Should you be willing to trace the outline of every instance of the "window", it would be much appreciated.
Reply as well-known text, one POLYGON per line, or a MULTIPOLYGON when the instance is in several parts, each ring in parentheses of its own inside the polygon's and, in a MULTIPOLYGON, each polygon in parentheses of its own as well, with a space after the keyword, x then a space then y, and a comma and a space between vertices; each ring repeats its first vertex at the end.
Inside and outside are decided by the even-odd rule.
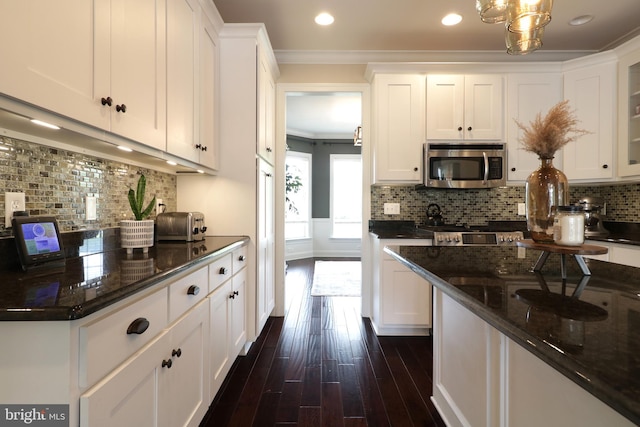
POLYGON ((332 238, 361 238, 362 230, 362 163, 360 155, 334 154, 330 156, 331 180, 331 200, 332 238))
POLYGON ((285 213, 285 239, 301 239, 310 237, 311 189, 311 154, 298 152, 287 152, 285 161, 286 165, 286 173, 285 178, 286 182, 285 213))

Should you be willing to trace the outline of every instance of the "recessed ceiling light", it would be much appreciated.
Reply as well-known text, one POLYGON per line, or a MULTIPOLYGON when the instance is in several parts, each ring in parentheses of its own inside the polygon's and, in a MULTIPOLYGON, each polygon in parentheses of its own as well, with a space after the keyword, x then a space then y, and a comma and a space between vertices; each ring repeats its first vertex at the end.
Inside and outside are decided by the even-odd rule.
POLYGON ((569 23, 570 25, 575 26, 583 25, 593 20, 595 16, 591 15, 581 15, 570 20, 569 23))
POLYGON ((177 164, 176 162, 169 160, 167 160, 166 163, 173 166, 176 166, 177 164))
POLYGON ((118 149, 126 152, 132 152, 133 150, 131 148, 124 146, 117 146, 118 149))
POLYGON ((35 119, 31 119, 30 121, 35 124, 52 129, 58 130, 61 128, 57 126, 40 120, 35 119))
POLYGON ((315 17, 315 22, 319 25, 325 26, 330 25, 334 22, 334 18, 331 14, 324 12, 322 13, 321 13, 315 17))
POLYGON ((197 171, 197 173, 204 174, 204 171, 199 169, 195 171, 197 171))
POLYGON ((462 16, 456 13, 451 13, 447 15, 441 20, 441 21, 443 25, 447 26, 451 26, 456 25, 461 22, 462 18, 462 16))

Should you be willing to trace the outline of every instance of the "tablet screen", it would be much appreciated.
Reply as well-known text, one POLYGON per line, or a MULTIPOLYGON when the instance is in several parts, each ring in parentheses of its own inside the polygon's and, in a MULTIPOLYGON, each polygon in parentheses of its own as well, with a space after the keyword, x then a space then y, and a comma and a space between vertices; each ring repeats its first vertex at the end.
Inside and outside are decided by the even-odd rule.
POLYGON ((54 265, 53 261, 57 261, 57 265, 64 262, 64 253, 56 218, 48 216, 37 216, 35 217, 14 217, 12 221, 17 249, 22 266, 24 270, 29 270, 30 267, 45 268, 54 265))

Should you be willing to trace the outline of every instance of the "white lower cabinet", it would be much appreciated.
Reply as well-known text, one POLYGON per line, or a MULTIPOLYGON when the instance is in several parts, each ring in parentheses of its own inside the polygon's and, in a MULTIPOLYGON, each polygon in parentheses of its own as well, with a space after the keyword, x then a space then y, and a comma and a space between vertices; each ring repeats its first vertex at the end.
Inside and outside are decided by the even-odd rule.
POLYGON ((432 287, 430 283, 384 252, 384 246, 431 246, 431 240, 415 239, 379 239, 374 236, 375 264, 374 268, 373 307, 372 325, 378 335, 416 336, 429 335, 431 324, 431 301, 432 287))
MULTIPOLYGON (((233 277, 231 277, 220 285, 209 295, 210 353, 209 359, 210 371, 210 384, 211 398, 215 396, 237 355, 241 353, 247 340, 246 315, 246 294, 247 272, 243 265, 246 255, 246 246, 242 252, 238 251, 233 253, 234 268, 241 268, 237 273, 234 269, 233 277), (241 264, 237 262, 241 259, 241 264)), ((210 275, 215 275, 219 273, 216 269, 210 269, 210 275)))
POLYGON ((433 403, 448 426, 473 426, 530 427, 543 425, 551 427, 596 427, 607 426, 626 427, 634 424, 521 346, 510 339, 438 289, 434 288, 433 354, 434 362, 433 403))
POLYGON ((94 427, 129 426, 133 427, 146 426, 198 426, 208 408, 209 402, 205 379, 207 378, 208 366, 205 362, 207 346, 207 304, 202 302, 147 346, 138 352, 110 374, 80 397, 81 426, 94 427))
POLYGON ((586 255, 585 258, 591 258, 634 267, 640 268, 640 247, 632 245, 598 241, 594 240, 587 240, 586 243, 605 247, 609 250, 606 254, 598 255, 586 255))

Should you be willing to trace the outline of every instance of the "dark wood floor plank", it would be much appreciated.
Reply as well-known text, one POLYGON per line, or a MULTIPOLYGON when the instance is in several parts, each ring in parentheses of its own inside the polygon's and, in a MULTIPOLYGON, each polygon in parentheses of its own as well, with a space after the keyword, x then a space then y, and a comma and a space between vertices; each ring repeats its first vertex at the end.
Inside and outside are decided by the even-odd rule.
POLYGON ((302 406, 321 406, 321 366, 316 366, 314 367, 309 367, 305 368, 305 373, 304 377, 301 401, 302 406))
POLYGON ((267 393, 282 392, 285 382, 285 375, 287 368, 289 358, 282 358, 274 357, 270 370, 269 370, 267 379, 264 388, 264 392, 267 393))
POLYGON ((322 423, 322 414, 321 409, 318 405, 318 407, 300 407, 298 427, 321 427, 322 423))
POLYGON ((361 394, 354 364, 343 364, 338 366, 338 375, 342 399, 343 410, 345 417, 353 417, 364 418, 364 409, 362 403, 362 394, 361 394))
POLYGON ((281 398, 277 409, 276 420, 276 425, 279 423, 298 423, 299 409, 301 405, 302 387, 302 382, 286 382, 283 387, 281 398))
POLYGON ((322 427, 339 427, 344 425, 344 416, 340 388, 340 384, 336 383, 322 383, 322 427))
POLYGON ((276 418, 276 412, 272 409, 278 407, 281 397, 281 393, 275 393, 267 392, 262 394, 252 427, 271 427, 275 424, 276 418))
POLYGON ((361 392, 363 408, 365 412, 368 427, 383 427, 390 426, 383 399, 379 388, 378 383, 368 358, 362 359, 354 359, 354 364, 359 386, 361 392))
POLYGON ((337 360, 323 360, 321 370, 322 368, 322 382, 324 383, 333 382, 337 383, 339 380, 338 367, 337 360))

